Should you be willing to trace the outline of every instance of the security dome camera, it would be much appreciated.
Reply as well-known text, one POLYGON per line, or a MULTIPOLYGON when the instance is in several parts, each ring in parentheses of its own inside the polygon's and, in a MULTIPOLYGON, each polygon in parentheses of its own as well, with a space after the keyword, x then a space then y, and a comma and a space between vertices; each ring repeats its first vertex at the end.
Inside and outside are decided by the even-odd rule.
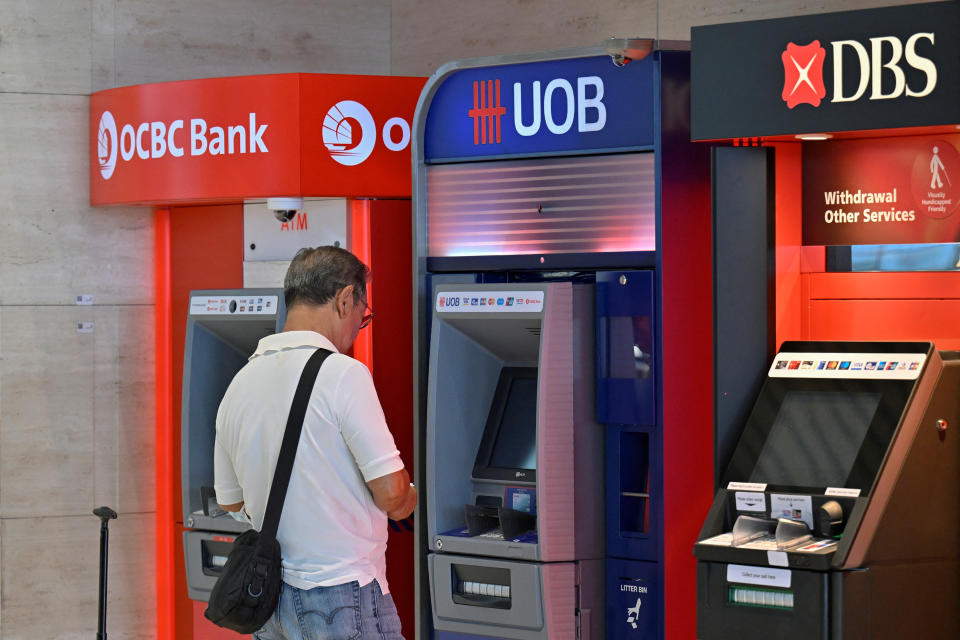
POLYGON ((611 37, 605 43, 606 50, 614 65, 621 67, 633 60, 639 60, 644 58, 653 50, 655 42, 651 39, 631 38, 617 38, 611 37))
POLYGON ((302 197, 274 197, 267 199, 267 208, 271 210, 278 221, 283 223, 291 221, 295 217, 298 210, 302 209, 304 202, 302 197))

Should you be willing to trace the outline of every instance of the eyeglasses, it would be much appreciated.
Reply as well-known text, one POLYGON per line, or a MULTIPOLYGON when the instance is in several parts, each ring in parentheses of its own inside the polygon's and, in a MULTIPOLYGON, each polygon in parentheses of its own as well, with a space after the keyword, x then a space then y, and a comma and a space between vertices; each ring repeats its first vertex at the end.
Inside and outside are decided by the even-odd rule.
POLYGON ((364 303, 365 311, 369 311, 363 315, 359 329, 362 329, 368 326, 372 321, 374 314, 371 309, 365 298, 362 297, 361 300, 364 303))

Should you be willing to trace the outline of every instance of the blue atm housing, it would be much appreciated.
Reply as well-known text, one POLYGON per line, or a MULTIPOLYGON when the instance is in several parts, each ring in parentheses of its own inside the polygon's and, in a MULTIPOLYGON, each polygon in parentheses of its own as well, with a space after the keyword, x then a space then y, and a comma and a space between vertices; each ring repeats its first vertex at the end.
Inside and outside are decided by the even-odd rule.
MULTIPOLYGON (((431 339, 436 287, 442 285, 549 283, 563 281, 592 286, 595 312, 594 421, 602 425, 604 491, 604 552, 602 585, 604 605, 604 636, 610 639, 685 637, 693 628, 695 601, 683 602, 681 619, 666 620, 666 595, 682 572, 685 592, 695 588, 695 566, 688 544, 681 553, 669 550, 664 530, 679 527, 665 518, 665 464, 684 465, 676 456, 665 461, 665 429, 684 429, 686 425, 664 425, 665 397, 672 403, 683 397, 683 376, 665 379, 663 363, 693 353, 687 342, 700 348, 700 370, 711 371, 710 257, 709 150, 689 142, 689 52, 656 50, 622 68, 613 67, 608 56, 595 49, 579 58, 549 59, 532 54, 528 63, 515 58, 491 66, 490 59, 450 63, 438 70, 424 90, 413 130, 423 132, 414 139, 414 207, 417 220, 417 381, 417 483, 425 483, 427 347, 431 339), (622 158, 625 166, 641 155, 651 158, 654 244, 641 250, 504 251, 499 245, 486 252, 469 243, 438 251, 429 232, 432 222, 450 228, 452 223, 430 210, 432 178, 445 169, 495 171, 503 164, 543 160, 544 164, 563 159, 622 158), (516 86, 526 100, 534 81, 543 89, 551 78, 564 79, 577 91, 579 79, 597 76, 604 80, 607 128, 600 137, 578 132, 575 123, 567 135, 552 135, 544 125, 535 136, 518 135, 510 107, 516 86), (483 133, 467 113, 501 101, 506 107, 497 133, 493 128, 483 133), (483 103, 479 94, 497 78, 495 103, 483 103), (708 309, 696 308, 705 299, 708 309)), ((435 629, 426 556, 446 553, 428 539, 425 508, 418 512, 418 638, 445 640, 527 640, 547 637, 546 632, 513 629, 494 623, 481 633, 435 629)), ((690 444, 712 450, 712 421, 702 420, 695 435, 707 438, 690 444)), ((713 389, 701 383, 696 402, 711 402, 713 389)), ((709 505, 714 490, 709 479, 701 491, 704 509, 709 505)), ((565 121, 561 101, 553 100, 553 123, 565 121)), ((525 101, 518 122, 528 126, 534 115, 525 101)), ((699 527, 698 517, 692 529, 683 524, 681 534, 694 540, 699 527)), ((474 220, 465 201, 461 219, 466 226, 474 220)), ((641 179, 628 172, 607 180, 634 181, 641 179)), ((539 214, 550 215, 553 202, 544 202, 539 214)), ((568 239, 576 233, 560 231, 554 238, 568 239)), ((567 638, 564 633, 549 634, 550 640, 567 638)), ((683 494, 684 488, 673 486, 671 495, 683 494)))
POLYGON ((621 629, 627 633, 609 637, 661 637, 660 615, 663 587, 658 560, 662 533, 662 512, 654 506, 662 470, 657 447, 659 334, 656 310, 655 270, 624 272, 600 272, 596 274, 597 356, 597 420, 605 425, 606 491, 606 601, 608 630, 621 629))

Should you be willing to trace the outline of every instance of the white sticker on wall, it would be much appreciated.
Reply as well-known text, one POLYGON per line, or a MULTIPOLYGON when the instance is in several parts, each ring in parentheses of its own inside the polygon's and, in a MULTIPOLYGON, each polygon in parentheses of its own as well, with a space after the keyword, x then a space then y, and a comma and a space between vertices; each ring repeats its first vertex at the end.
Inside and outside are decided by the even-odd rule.
POLYGON ((78 333, 90 334, 94 332, 94 322, 83 321, 85 322, 78 322, 76 329, 78 333))
POLYGON ((775 569, 768 567, 763 567, 729 564, 727 568, 727 582, 785 588, 789 588, 791 584, 791 570, 775 569))
POLYGON ((478 313, 493 312, 497 313, 516 312, 538 312, 543 311, 544 291, 494 291, 478 290, 476 291, 443 291, 437 293, 435 309, 439 312, 452 313, 461 312, 478 313))
POLYGON ((756 492, 735 492, 736 510, 741 511, 762 512, 766 511, 765 494, 756 492))
POLYGON ((810 495, 771 494, 770 514, 772 518, 785 518, 802 521, 811 529, 813 528, 812 500, 810 495))
POLYGON ((94 298, 92 294, 78 294, 76 297, 76 305, 83 306, 88 306, 93 305, 94 298))

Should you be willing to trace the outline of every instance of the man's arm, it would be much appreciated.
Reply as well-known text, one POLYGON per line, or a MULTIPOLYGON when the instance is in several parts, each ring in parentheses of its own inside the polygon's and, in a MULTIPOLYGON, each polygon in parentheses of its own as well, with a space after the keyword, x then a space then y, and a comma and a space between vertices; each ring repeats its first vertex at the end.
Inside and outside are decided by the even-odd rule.
POLYGON ((388 427, 369 371, 360 363, 344 372, 337 389, 338 399, 342 402, 340 426, 344 439, 372 495, 375 504, 393 520, 402 520, 411 514, 417 502, 417 493, 410 480, 388 427))
POLYGON ((375 504, 381 509, 387 513, 388 517, 394 520, 401 520, 409 516, 413 511, 417 502, 417 493, 415 487, 410 483, 408 473, 405 468, 398 471, 370 480, 366 483, 372 494, 375 504))

